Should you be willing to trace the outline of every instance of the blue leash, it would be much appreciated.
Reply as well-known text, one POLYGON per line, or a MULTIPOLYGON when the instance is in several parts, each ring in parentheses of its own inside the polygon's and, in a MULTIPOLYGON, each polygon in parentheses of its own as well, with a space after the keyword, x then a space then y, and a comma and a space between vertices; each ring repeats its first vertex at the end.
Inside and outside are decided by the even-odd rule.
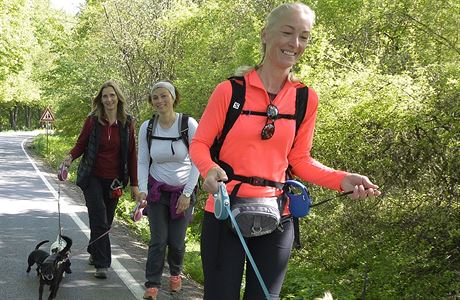
POLYGON ((216 216, 219 220, 225 220, 229 216, 244 249, 254 271, 258 279, 267 300, 271 300, 272 299, 265 284, 250 252, 242 234, 236 221, 230 209, 230 200, 226 188, 225 184, 223 182, 219 182, 219 190, 217 194, 214 194, 214 197, 217 204, 219 201, 218 207, 221 203, 224 209, 225 210, 220 210, 222 207, 219 207, 216 216))

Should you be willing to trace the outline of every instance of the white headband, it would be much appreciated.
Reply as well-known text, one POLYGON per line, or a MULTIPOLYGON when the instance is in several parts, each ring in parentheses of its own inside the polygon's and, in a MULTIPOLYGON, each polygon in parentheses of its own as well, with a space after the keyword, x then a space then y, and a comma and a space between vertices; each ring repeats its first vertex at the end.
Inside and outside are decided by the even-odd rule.
POLYGON ((158 88, 164 88, 168 90, 172 96, 175 101, 176 99, 175 89, 174 87, 171 83, 163 81, 162 81, 155 83, 151 90, 151 94, 153 94, 153 91, 158 88))

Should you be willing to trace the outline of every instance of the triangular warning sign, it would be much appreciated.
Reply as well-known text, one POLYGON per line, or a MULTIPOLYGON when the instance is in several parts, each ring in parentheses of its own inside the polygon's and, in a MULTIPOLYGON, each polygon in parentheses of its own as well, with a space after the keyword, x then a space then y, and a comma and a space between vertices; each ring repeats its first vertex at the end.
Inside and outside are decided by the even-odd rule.
POLYGON ((49 107, 47 107, 43 113, 40 119, 40 122, 53 122, 55 120, 54 116, 51 111, 49 107))

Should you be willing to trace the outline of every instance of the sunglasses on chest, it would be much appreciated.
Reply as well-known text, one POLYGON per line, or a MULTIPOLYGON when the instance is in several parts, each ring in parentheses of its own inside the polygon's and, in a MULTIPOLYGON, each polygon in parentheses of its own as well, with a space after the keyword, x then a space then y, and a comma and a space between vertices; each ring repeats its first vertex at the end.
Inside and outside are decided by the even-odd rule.
POLYGON ((275 121, 282 118, 289 119, 295 119, 295 114, 280 114, 278 108, 274 104, 270 103, 267 107, 266 112, 261 112, 244 110, 240 113, 248 115, 267 116, 266 122, 261 132, 261 136, 262 140, 267 140, 272 138, 275 132, 275 121))

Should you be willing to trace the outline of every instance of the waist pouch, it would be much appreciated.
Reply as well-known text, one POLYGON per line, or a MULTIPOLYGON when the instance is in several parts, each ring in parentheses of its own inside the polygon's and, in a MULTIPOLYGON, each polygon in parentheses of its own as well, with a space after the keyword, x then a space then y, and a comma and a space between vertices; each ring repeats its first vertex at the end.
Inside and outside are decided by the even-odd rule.
MULTIPOLYGON (((230 200, 230 205, 231 211, 239 227, 241 232, 244 237, 255 237, 271 233, 279 226, 281 217, 277 198, 244 198, 236 197, 230 200)), ((234 230, 233 225, 232 228, 234 230)))

